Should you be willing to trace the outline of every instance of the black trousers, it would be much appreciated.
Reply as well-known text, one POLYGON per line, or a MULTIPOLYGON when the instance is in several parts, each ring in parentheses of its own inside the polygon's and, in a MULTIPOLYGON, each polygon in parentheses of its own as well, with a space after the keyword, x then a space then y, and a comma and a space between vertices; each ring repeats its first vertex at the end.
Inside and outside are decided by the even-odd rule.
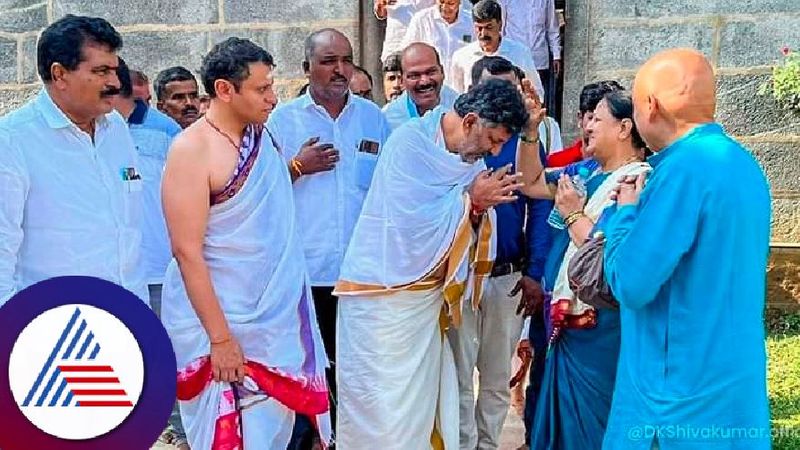
MULTIPOLYGON (((336 418, 336 387, 335 368, 336 346, 336 324, 338 304, 338 297, 332 295, 333 287, 312 287, 312 291, 318 323, 324 347, 332 366, 326 370, 326 377, 328 382, 330 394, 330 406, 331 420, 335 430, 336 418)), ((313 439, 316 433, 307 417, 299 415, 296 418, 291 440, 286 450, 310 450, 313 439)))

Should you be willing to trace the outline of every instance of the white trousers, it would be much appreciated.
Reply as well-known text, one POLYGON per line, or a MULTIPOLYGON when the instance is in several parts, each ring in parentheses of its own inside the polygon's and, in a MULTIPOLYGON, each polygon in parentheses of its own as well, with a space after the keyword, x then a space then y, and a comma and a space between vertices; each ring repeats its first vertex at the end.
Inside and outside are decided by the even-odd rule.
POLYGON ((520 337, 523 321, 523 317, 515 313, 521 294, 510 297, 510 293, 522 274, 518 272, 504 276, 489 278, 478 311, 473 311, 470 304, 464 305, 462 325, 458 328, 449 330, 448 335, 454 355, 459 385, 460 450, 498 450, 500 442, 500 436, 510 403, 510 390, 508 385, 511 377, 511 361, 520 337), (476 402, 473 385, 475 367, 479 373, 479 388, 476 402))

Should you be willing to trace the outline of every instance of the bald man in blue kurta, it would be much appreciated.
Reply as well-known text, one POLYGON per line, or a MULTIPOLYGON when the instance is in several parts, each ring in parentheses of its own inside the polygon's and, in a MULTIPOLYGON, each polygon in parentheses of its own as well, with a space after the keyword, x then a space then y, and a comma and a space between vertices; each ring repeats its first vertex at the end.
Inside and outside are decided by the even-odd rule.
POLYGON ((605 276, 620 305, 622 337, 616 386, 603 450, 757 450, 770 448, 769 410, 766 389, 766 361, 762 313, 765 299, 765 279, 770 229, 770 193, 764 174, 750 153, 713 122, 715 110, 715 80, 711 66, 702 55, 692 50, 679 49, 658 53, 639 70, 634 83, 635 119, 640 133, 655 153, 650 162, 654 169, 645 184, 644 178, 623 180, 615 194, 619 210, 606 229, 605 276))

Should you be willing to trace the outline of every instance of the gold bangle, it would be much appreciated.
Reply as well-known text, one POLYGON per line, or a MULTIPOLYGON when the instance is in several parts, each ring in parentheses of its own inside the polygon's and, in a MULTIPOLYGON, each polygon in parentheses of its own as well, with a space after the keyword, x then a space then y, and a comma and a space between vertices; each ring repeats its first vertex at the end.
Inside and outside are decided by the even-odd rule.
POLYGON ((571 227, 574 223, 578 221, 580 218, 585 217, 585 215, 583 211, 576 211, 572 213, 571 213, 565 218, 564 222, 567 228, 571 227))
POLYGON ((519 136, 521 141, 525 143, 532 144, 537 144, 541 141, 537 135, 536 139, 532 139, 528 137, 528 136, 524 134, 520 134, 519 136))
POLYGON ((290 162, 291 168, 295 171, 297 176, 299 177, 303 175, 302 170, 301 172, 302 164, 296 158, 292 158, 290 162))

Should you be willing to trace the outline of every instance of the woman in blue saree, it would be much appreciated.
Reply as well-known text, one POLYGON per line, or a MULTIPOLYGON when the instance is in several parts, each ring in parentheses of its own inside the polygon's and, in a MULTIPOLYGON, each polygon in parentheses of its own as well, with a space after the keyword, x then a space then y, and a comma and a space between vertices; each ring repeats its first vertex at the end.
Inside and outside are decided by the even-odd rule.
POLYGON ((531 450, 597 450, 601 448, 611 404, 620 342, 620 322, 618 310, 596 309, 582 302, 570 289, 566 277, 566 269, 577 248, 596 232, 602 230, 604 220, 615 211, 609 196, 620 176, 646 172, 650 167, 644 162, 646 149, 632 119, 632 101, 626 92, 614 92, 606 95, 596 108, 593 118, 586 131, 589 137, 588 149, 594 153, 594 163, 581 162, 566 168, 559 176, 555 195, 556 207, 564 220, 565 229, 553 229, 553 244, 545 266, 545 273, 542 285, 545 291, 545 319, 548 331, 548 345, 544 377, 538 398, 531 436, 531 450), (569 178, 581 167, 587 165, 592 171, 585 183, 586 197, 579 195, 569 178))

